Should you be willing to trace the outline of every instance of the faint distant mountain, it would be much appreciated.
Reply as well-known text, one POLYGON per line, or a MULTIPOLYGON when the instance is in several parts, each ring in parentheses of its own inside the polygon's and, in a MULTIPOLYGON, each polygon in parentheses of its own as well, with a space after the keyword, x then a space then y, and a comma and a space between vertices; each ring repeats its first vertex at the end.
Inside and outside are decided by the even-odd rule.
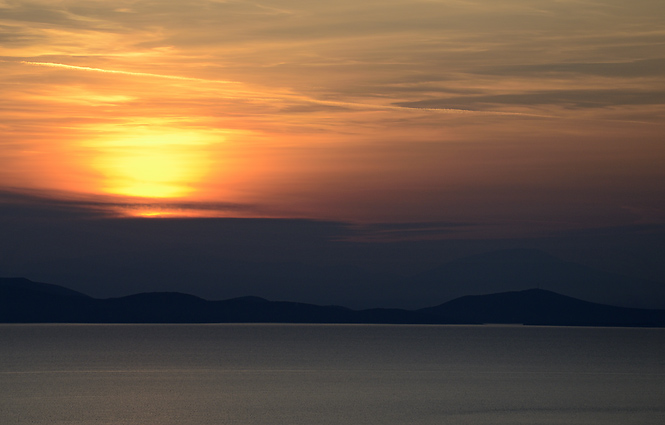
POLYGON ((436 268, 411 277, 407 282, 410 293, 403 294, 405 299, 420 299, 424 297, 444 301, 450 300, 466 295, 471 295, 523 290, 531 288, 545 289, 589 301, 626 307, 649 308, 665 308, 665 285, 655 282, 597 270, 583 265, 561 260, 544 252, 536 250, 517 249, 498 251, 472 256, 447 263, 436 268))
POLYGON ((31 291, 39 293, 48 294, 69 296, 91 298, 87 295, 61 286, 46 283, 34 282, 24 278, 0 278, 0 288, 15 288, 24 291, 31 291))
POLYGON ((511 323, 535 325, 573 325, 596 326, 665 326, 665 310, 655 310, 624 308, 588 302, 540 289, 531 289, 517 292, 508 292, 484 295, 462 297, 437 306, 418 310, 424 313, 445 316, 464 323, 511 323))

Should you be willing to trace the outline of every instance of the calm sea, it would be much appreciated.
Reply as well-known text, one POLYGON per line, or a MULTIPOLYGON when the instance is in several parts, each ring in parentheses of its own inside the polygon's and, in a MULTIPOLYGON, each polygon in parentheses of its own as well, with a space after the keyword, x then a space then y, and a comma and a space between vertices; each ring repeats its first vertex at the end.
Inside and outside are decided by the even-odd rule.
POLYGON ((665 424, 665 329, 575 328, 498 326, 254 325, 214 325, 0 325, 0 423, 4 425, 105 424, 177 425, 222 424, 308 425, 327 424, 493 424, 641 424, 665 424))

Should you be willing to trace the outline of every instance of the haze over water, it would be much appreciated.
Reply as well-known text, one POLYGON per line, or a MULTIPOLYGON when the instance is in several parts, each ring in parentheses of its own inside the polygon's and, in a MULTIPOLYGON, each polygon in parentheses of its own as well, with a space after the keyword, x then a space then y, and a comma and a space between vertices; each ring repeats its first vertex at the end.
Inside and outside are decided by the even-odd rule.
POLYGON ((359 325, 0 325, 0 418, 4 424, 195 424, 444 424, 661 424, 665 418, 662 402, 665 391, 664 329, 572 328, 504 326, 381 326, 359 325))

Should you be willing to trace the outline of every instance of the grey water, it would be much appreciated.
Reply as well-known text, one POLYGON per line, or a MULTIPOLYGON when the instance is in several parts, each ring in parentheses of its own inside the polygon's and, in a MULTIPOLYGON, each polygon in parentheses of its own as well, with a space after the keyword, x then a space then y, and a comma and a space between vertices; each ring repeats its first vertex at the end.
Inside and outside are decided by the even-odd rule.
POLYGON ((243 424, 297 425, 338 424, 495 424, 665 424, 665 329, 532 327, 514 326, 437 326, 212 324, 208 325, 0 325, 0 424, 102 424, 160 424, 243 424))

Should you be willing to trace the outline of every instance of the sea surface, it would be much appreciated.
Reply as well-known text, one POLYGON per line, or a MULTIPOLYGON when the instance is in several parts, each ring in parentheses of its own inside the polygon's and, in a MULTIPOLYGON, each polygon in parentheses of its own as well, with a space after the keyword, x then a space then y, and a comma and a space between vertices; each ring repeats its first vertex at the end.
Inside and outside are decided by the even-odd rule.
POLYGON ((55 325, 0 325, 0 423, 4 425, 88 424, 139 425, 263 424, 267 425, 368 424, 376 425, 417 424, 532 424, 640 424, 665 424, 665 329, 583 328, 502 326, 285 325, 249 324, 172 325, 55 325))

